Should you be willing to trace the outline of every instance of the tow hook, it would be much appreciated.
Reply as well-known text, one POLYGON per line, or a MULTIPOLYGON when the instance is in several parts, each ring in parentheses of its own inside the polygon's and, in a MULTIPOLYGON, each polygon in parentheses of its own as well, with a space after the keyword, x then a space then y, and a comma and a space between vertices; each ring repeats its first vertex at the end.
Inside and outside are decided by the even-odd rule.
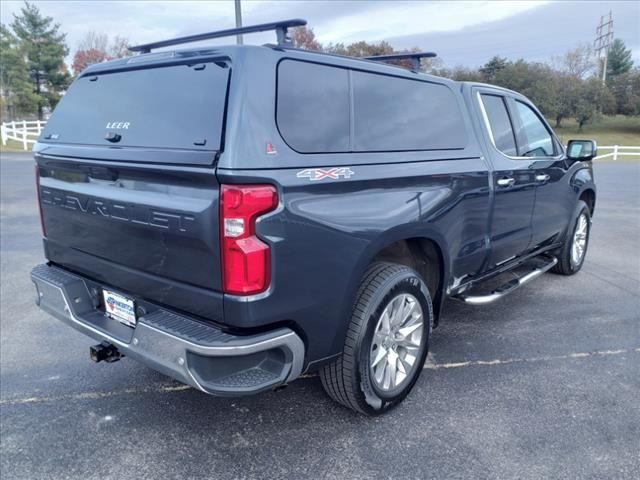
POLYGON ((90 359, 97 363, 104 361, 111 363, 120 360, 124 355, 119 352, 117 348, 113 345, 107 342, 102 342, 102 343, 90 347, 90 359))

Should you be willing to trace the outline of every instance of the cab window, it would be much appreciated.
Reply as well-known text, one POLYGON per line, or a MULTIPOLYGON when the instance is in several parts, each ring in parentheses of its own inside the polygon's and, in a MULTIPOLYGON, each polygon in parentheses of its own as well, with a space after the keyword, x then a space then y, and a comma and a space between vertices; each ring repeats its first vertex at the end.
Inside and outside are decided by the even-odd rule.
POLYGON ((514 132, 512 126, 505 101, 502 96, 487 94, 481 94, 482 101, 489 125, 490 131, 495 147, 504 154, 512 157, 517 156, 517 151, 514 132))
POLYGON ((517 100, 515 102, 515 109, 519 119, 520 126, 518 138, 519 139, 518 152, 519 156, 526 157, 546 157, 553 156, 555 153, 553 137, 535 111, 529 105, 517 100))

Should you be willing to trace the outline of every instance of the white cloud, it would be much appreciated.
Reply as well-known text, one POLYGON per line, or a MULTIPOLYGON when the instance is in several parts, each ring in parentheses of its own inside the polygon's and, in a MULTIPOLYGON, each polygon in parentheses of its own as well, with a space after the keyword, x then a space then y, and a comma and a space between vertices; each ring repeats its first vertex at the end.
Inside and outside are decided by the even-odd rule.
POLYGON ((538 7, 549 2, 543 1, 476 1, 434 2, 399 1, 395 2, 370 2, 371 10, 365 14, 354 14, 343 16, 336 16, 336 19, 318 27, 316 32, 320 40, 326 42, 349 42, 363 39, 376 40, 406 35, 457 30, 467 27, 501 19, 538 7))
MULTIPOLYGON (((531 9, 545 2, 536 1, 480 2, 371 1, 253 1, 244 0, 242 4, 244 24, 265 22, 283 18, 302 17, 307 19, 322 42, 366 40, 379 40, 393 36, 458 29, 488 21, 500 19, 531 9)), ((94 30, 127 37, 136 44, 209 30, 232 27, 234 23, 234 2, 230 0, 214 1, 163 1, 159 2, 137 1, 34 1, 43 13, 53 17, 67 34, 67 42, 72 52, 87 31, 94 30)), ((10 23, 23 4, 19 1, 2 1, 1 17, 2 23, 10 23)), ((251 43, 273 42, 272 35, 260 34, 246 38, 251 43)))

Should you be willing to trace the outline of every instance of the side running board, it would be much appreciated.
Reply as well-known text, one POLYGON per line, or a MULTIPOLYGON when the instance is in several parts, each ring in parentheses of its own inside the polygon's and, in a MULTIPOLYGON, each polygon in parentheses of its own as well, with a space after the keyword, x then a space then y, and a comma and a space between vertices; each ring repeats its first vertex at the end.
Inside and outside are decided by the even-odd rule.
POLYGON ((520 287, 540 276, 555 266, 558 261, 554 256, 553 258, 547 258, 545 263, 539 264, 534 267, 528 272, 517 278, 513 279, 488 293, 489 294, 479 294, 475 295, 471 293, 463 293, 453 297, 470 305, 483 305, 491 303, 511 293, 520 287))

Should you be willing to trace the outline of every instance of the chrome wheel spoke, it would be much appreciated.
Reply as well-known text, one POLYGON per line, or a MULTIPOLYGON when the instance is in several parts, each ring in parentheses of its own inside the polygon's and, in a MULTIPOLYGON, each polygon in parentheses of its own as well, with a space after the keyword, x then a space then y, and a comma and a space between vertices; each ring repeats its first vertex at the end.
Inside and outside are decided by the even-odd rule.
POLYGON ((385 333, 381 331, 374 333, 374 337, 372 346, 378 345, 379 346, 383 344, 385 340, 388 336, 388 333, 385 333))
POLYGON ((398 325, 402 326, 402 325, 406 323, 407 319, 411 318, 412 315, 415 310, 417 302, 411 300, 407 298, 403 299, 403 304, 402 313, 398 325))
POLYGON ((403 313, 405 306, 404 297, 397 297, 393 303, 395 304, 392 317, 391 324, 392 326, 396 326, 400 324, 402 320, 403 313))
POLYGON ((385 332, 389 332, 390 330, 390 315, 388 309, 387 310, 386 308, 381 317, 379 328, 379 330, 385 332))
POLYGON ((413 333, 420 328, 422 328, 422 322, 415 322, 414 324, 399 329, 398 332, 405 337, 407 337, 413 333))
POLYGON ((387 369, 387 363, 385 360, 385 362, 379 365, 374 371, 374 377, 376 381, 378 384, 382 384, 384 379, 385 374, 387 369))
POLYGON ((414 343, 411 341, 403 340, 402 342, 398 343, 398 347, 402 349, 409 355, 416 356, 418 352, 419 348, 419 344, 414 343))
POLYGON ((382 388, 386 389, 387 390, 391 388, 390 366, 389 365, 388 360, 384 365, 383 369, 382 388))
POLYGON ((383 346, 378 346, 378 347, 375 352, 375 357, 371 364, 372 367, 376 367, 380 362, 383 359, 387 356, 387 350, 382 347, 383 346))
POLYGON ((408 375, 412 368, 415 363, 415 357, 411 355, 408 355, 404 358, 401 357, 403 356, 399 356, 399 360, 401 367, 402 365, 402 370, 405 375, 408 375))
POLYGON ((384 387, 388 389, 393 388, 396 386, 396 381, 398 366, 397 368, 398 360, 398 355, 392 349, 387 356, 389 376, 389 384, 384 387))

